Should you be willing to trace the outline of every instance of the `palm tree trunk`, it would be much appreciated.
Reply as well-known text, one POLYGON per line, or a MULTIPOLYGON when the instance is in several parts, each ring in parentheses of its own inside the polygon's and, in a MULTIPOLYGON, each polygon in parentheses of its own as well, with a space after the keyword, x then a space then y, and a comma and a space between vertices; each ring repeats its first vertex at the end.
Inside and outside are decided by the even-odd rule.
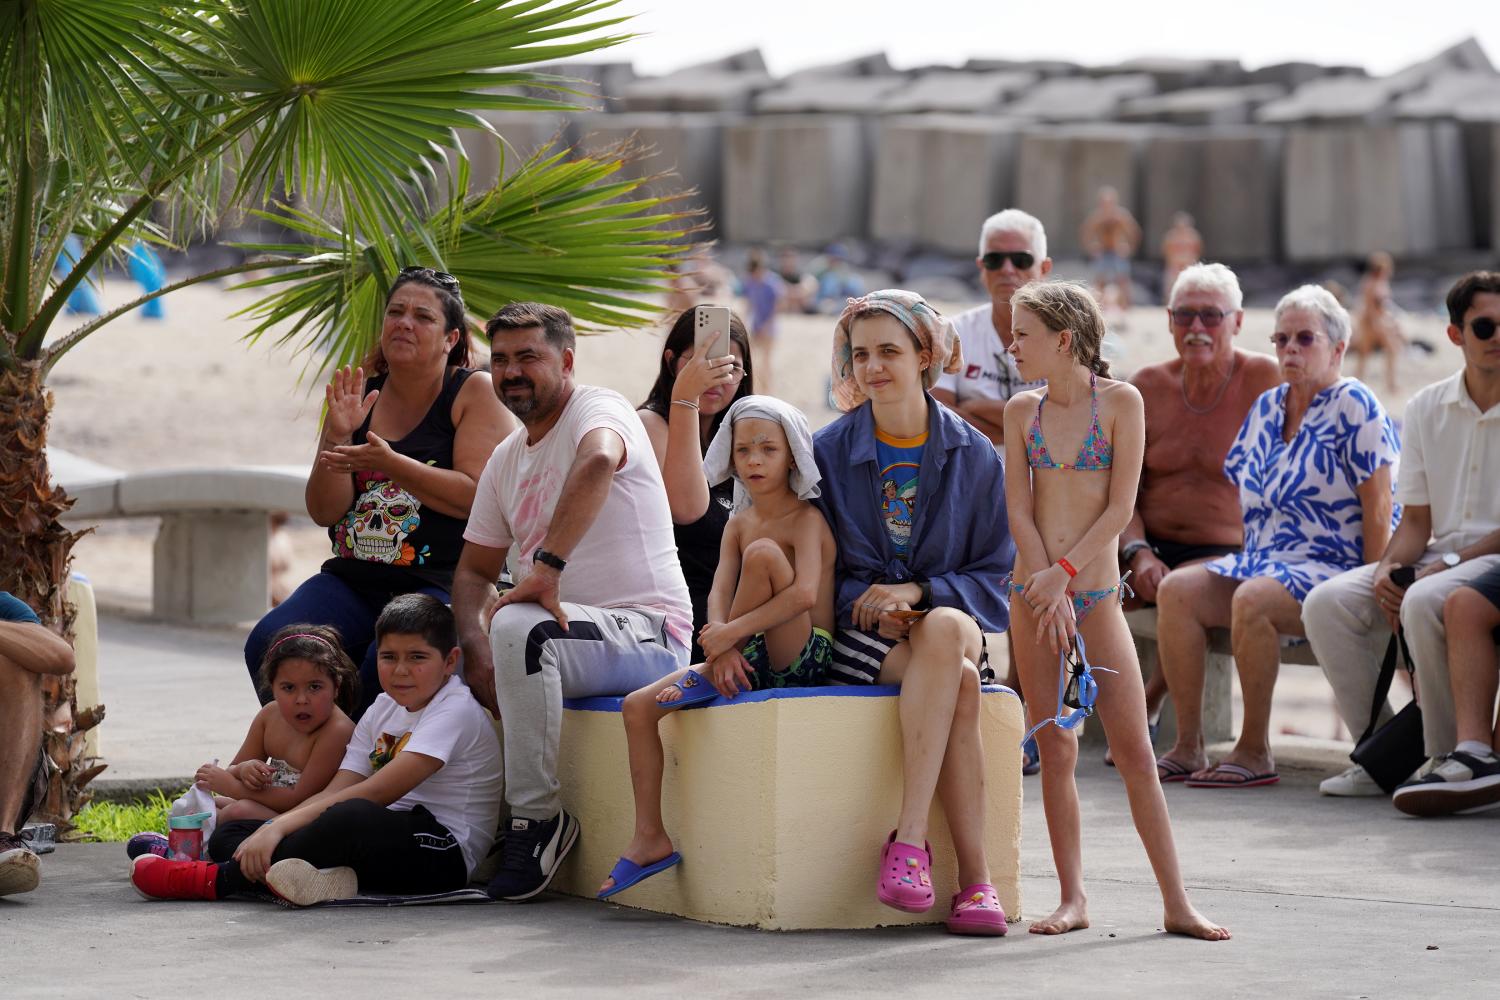
MULTIPOLYGON (((71 640, 73 609, 65 600, 72 547, 81 535, 67 530, 59 520, 73 502, 61 488, 52 484, 44 447, 53 395, 44 387, 40 363, 21 361, 13 368, 0 368, 0 552, 0 587, 35 608, 45 624, 71 640)), ((72 675, 44 677, 44 733, 49 765, 47 792, 32 819, 67 826, 74 813, 92 797, 85 787, 105 766, 96 759, 85 756, 85 733, 104 716, 101 705, 78 711, 72 675)))

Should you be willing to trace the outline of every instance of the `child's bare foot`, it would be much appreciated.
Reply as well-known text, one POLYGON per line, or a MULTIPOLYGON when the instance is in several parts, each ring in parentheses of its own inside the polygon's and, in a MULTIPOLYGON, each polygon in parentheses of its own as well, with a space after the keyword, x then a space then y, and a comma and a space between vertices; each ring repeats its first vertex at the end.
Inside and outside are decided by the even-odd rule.
POLYGON ((1167 932, 1212 941, 1231 939, 1231 935, 1228 929, 1214 924, 1189 904, 1186 909, 1175 914, 1167 913, 1164 917, 1164 928, 1167 932))
POLYGON ((1086 928, 1090 925, 1085 900, 1080 899, 1075 901, 1066 901, 1051 915, 1043 920, 1032 922, 1028 929, 1032 933, 1052 935, 1062 934, 1074 930, 1086 928))
POLYGON ((671 684, 658 692, 655 699, 658 704, 668 704, 676 701, 682 698, 684 692, 677 684, 671 684))
MULTIPOLYGON (((642 835, 638 831, 621 856, 643 867, 665 858, 673 852, 672 840, 663 832, 655 835, 642 835)), ((599 892, 604 892, 613 887, 615 881, 611 878, 606 878, 600 887, 599 892)))

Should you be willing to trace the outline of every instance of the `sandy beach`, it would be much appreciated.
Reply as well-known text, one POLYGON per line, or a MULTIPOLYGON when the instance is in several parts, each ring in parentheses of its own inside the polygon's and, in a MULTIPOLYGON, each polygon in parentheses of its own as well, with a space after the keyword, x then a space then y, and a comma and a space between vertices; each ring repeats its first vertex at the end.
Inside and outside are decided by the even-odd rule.
MULTIPOLYGON (((133 313, 98 332, 61 361, 49 380, 56 399, 49 444, 88 459, 126 470, 241 464, 311 464, 325 379, 315 377, 316 361, 266 339, 249 346, 242 339, 253 323, 229 317, 255 300, 251 294, 210 287, 182 289, 168 297, 166 320, 148 321, 133 313)), ((108 521, 75 547, 75 568, 90 576, 102 605, 139 614, 149 610, 154 520, 108 521)), ((827 401, 831 316, 783 317, 774 359, 777 394, 803 409, 816 429, 837 416, 827 401)), ((615 388, 634 402, 643 398, 654 376, 663 329, 659 327, 637 331, 612 331, 580 339, 577 363, 580 381, 615 388)), ((1385 405, 1398 417, 1410 393, 1456 369, 1460 358, 1445 338, 1443 318, 1435 312, 1407 317, 1406 335, 1437 345, 1436 354, 1411 353, 1400 366, 1401 391, 1393 396, 1378 390, 1385 405)), ((1138 307, 1112 330, 1121 372, 1171 357, 1174 351, 1161 307, 1138 307)), ((1278 717, 1292 710, 1298 718, 1278 723, 1318 737, 1334 736, 1332 718, 1319 707, 1327 703, 1327 685, 1313 671, 1290 671, 1278 693, 1278 717)), ((290 526, 297 580, 314 572, 328 553, 327 535, 297 510, 290 526)), ((1271 311, 1249 309, 1239 340, 1246 349, 1270 353, 1271 311)), ((104 284, 105 305, 127 301, 134 287, 117 279, 104 284)), ((939 307, 950 315, 974 304, 948 301, 939 307)), ((1378 384, 1383 361, 1375 359, 1369 380, 1378 384)))

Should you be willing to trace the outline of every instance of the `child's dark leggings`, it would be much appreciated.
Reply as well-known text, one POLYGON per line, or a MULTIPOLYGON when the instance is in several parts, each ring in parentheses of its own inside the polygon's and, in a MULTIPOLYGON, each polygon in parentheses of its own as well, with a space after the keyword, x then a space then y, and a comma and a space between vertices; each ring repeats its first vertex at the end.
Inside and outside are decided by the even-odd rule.
MULTIPOLYGON (((463 854, 454 836, 422 805, 405 812, 387 808, 364 799, 352 799, 335 804, 307 826, 283 838, 273 853, 273 862, 297 857, 319 868, 348 866, 356 871, 361 894, 426 894, 465 888, 469 878, 463 854)), ((219 864, 216 885, 219 898, 251 890, 254 884, 243 876, 233 856, 235 849, 264 823, 258 820, 238 820, 218 825, 207 846, 208 856, 219 864)))

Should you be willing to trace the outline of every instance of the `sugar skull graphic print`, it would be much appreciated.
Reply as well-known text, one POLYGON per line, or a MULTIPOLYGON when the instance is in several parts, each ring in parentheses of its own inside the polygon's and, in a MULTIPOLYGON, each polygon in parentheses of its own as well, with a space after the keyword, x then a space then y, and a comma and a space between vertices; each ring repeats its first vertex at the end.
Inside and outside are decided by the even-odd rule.
POLYGON ((364 471, 356 474, 355 483, 358 496, 353 506, 334 530, 334 554, 347 558, 399 566, 422 565, 430 553, 426 544, 419 550, 407 541, 422 523, 422 504, 415 496, 381 474, 364 471))

